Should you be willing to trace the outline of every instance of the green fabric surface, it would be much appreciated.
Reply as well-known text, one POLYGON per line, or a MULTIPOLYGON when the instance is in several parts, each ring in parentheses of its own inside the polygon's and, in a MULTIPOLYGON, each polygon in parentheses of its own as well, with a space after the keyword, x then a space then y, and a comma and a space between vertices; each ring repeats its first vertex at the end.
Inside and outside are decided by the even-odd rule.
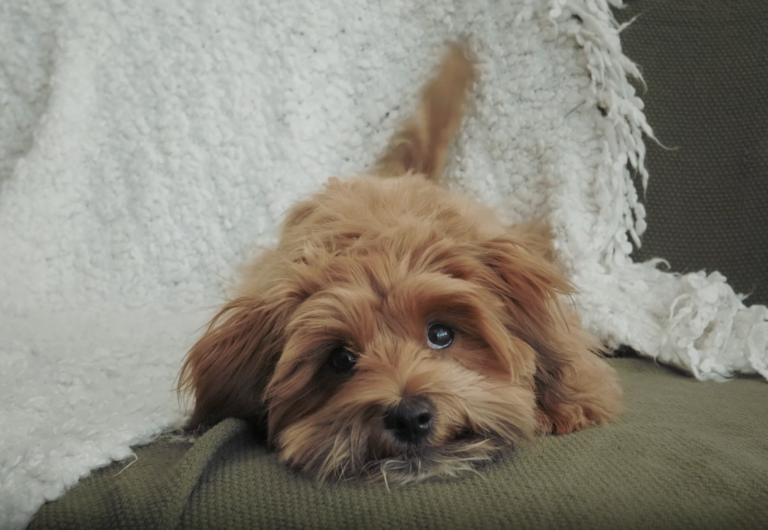
POLYGON ((62 498, 43 507, 32 522, 31 529, 214 528, 324 528, 441 529, 464 528, 762 528, 768 518, 768 387, 761 379, 742 379, 727 383, 702 383, 639 358, 612 359, 624 385, 628 410, 621 419, 609 425, 566 436, 548 437, 510 453, 477 474, 454 480, 388 488, 382 484, 328 483, 320 485, 284 466, 258 442, 248 425, 238 420, 226 420, 192 444, 164 439, 136 450, 138 461, 120 473, 127 463, 118 463, 97 471, 62 498))
POLYGON ((658 256, 668 259, 674 271, 683 272, 720 270, 737 292, 751 294, 746 303, 768 304, 768 132, 768 0, 629 0, 625 9, 616 11, 617 18, 623 22, 640 15, 621 35, 624 52, 639 64, 647 85, 647 92, 639 91, 646 105, 645 113, 660 142, 677 150, 668 151, 651 141, 646 141, 650 182, 645 202, 649 227, 643 239, 643 246, 633 256, 640 262, 658 256))

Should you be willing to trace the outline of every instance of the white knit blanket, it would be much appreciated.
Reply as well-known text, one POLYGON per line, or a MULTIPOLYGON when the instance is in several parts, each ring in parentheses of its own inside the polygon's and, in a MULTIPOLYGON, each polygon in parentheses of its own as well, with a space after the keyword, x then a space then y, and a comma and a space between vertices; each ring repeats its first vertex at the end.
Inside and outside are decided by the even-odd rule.
POLYGON ((494 206, 509 222, 546 214, 557 229, 559 251, 582 294, 577 299, 587 325, 610 345, 628 344, 646 355, 683 368, 702 379, 723 379, 736 372, 768 374, 766 307, 746 308, 718 273, 677 276, 629 260, 630 239, 644 231, 644 212, 631 183, 629 166, 645 181, 643 133, 651 134, 638 99, 626 78, 639 72, 623 54, 607 0, 292 0, 45 1, 17 0, 0 9, 0 528, 21 528, 45 500, 55 499, 92 469, 132 455, 130 446, 147 442, 181 417, 173 390, 180 360, 235 276, 236 269, 262 245, 274 242, 276 223, 289 205, 319 187, 329 175, 352 175, 368 167, 411 106, 447 40, 467 35, 480 62, 481 77, 450 168, 449 185, 494 206))

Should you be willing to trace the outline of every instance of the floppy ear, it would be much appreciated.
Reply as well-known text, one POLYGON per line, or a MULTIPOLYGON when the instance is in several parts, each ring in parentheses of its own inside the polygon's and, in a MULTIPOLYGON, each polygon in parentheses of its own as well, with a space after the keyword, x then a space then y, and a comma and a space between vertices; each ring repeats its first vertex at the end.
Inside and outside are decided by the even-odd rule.
POLYGON ((262 423, 266 410, 263 401, 263 393, 270 379, 284 343, 284 330, 295 304, 286 294, 277 292, 262 296, 242 296, 227 303, 213 319, 205 333, 188 353, 181 369, 179 391, 194 393, 195 407, 187 428, 209 427, 227 417, 236 417, 262 423))
POLYGON ((541 431, 562 434, 574 431, 615 416, 621 409, 621 394, 614 371, 600 359, 601 348, 598 342, 584 330, 573 308, 561 299, 573 293, 571 284, 556 268, 551 259, 551 245, 547 244, 546 232, 538 223, 531 232, 525 226, 510 230, 509 234, 483 243, 484 263, 494 272, 487 277, 488 287, 504 300, 509 318, 507 325, 511 332, 523 340, 535 353, 536 370, 534 380, 541 431))
POLYGON ((558 271, 547 255, 548 243, 540 234, 527 233, 523 230, 515 230, 505 235, 486 241, 481 244, 483 262, 492 274, 484 275, 485 286, 498 294, 502 299, 507 307, 514 331, 528 342, 538 342, 545 336, 549 336, 561 326, 563 317, 558 297, 571 294, 571 286, 567 279, 558 271))

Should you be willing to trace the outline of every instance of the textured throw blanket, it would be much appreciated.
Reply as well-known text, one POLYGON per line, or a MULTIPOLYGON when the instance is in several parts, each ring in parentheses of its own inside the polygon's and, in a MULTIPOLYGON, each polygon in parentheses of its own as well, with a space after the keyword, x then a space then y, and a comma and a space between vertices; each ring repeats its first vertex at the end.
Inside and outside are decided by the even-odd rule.
POLYGON ((0 492, 0 528, 21 528, 45 500, 56 498, 92 469, 131 456, 130 446, 145 443, 183 418, 173 391, 180 359, 236 277, 237 268, 273 238, 282 212, 332 175, 353 175, 369 166, 405 115, 447 40, 466 35, 478 58, 481 77, 449 171, 449 185, 494 206, 509 222, 545 215, 556 229, 558 251, 581 293, 576 300, 586 324, 611 346, 628 345, 646 355, 680 367, 703 379, 724 379, 735 372, 768 374, 768 310, 761 306, 746 307, 718 273, 677 276, 658 270, 657 263, 633 264, 628 255, 646 225, 632 178, 645 182, 643 134, 652 135, 627 76, 639 76, 635 65, 622 54, 619 37, 607 0, 407 1, 280 0, 217 2, 196 0, 114 2, 24 0, 0 6, 0 492))

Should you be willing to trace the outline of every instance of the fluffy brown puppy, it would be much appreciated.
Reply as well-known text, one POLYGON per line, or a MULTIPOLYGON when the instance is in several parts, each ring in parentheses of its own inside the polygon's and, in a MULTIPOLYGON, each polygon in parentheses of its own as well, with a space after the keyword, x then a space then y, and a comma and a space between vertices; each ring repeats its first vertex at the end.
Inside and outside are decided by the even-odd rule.
POLYGON ((249 268, 239 296, 225 305, 187 356, 181 375, 181 388, 195 394, 195 406, 189 428, 207 427, 228 416, 266 424, 269 443, 284 461, 321 479, 329 477, 382 478, 401 482, 435 476, 451 476, 491 457, 495 450, 538 434, 571 432, 612 417, 620 410, 620 391, 614 371, 599 357, 600 344, 583 329, 567 300, 572 288, 554 264, 548 231, 537 223, 503 227, 491 210, 436 185, 474 78, 474 68, 461 47, 452 45, 435 76, 424 89, 417 111, 394 138, 372 175, 344 181, 332 177, 323 190, 289 210, 278 246, 259 257, 249 268))

